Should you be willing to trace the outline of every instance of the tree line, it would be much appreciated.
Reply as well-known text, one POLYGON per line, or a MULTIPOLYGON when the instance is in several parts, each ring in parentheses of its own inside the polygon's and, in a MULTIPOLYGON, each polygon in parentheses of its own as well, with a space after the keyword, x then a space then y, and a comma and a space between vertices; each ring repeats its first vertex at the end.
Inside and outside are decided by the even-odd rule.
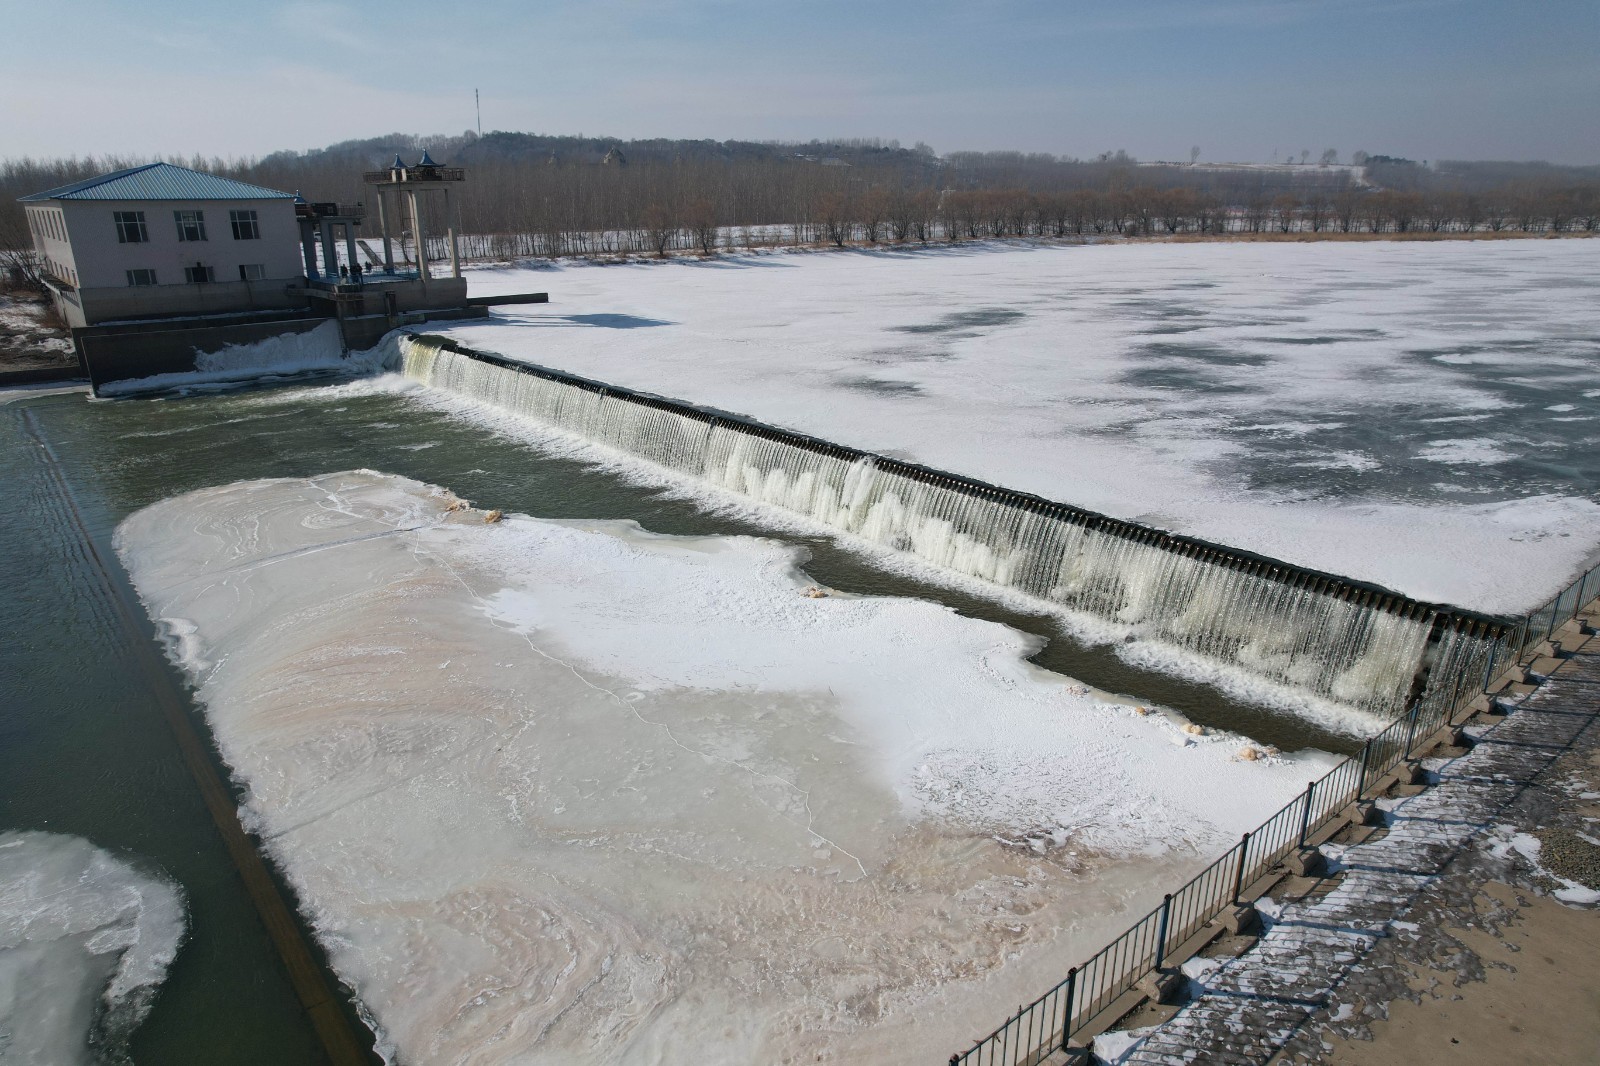
MULTIPOLYGON (((1349 234, 1594 232, 1600 224, 1600 169, 1526 164, 1443 163, 1430 168, 1385 156, 1362 168, 1317 164, 1250 168, 1188 164, 1147 165, 1117 151, 1088 160, 1009 152, 935 154, 930 148, 872 141, 791 143, 624 141, 495 133, 480 138, 470 133, 428 143, 439 162, 467 167, 467 180, 454 194, 469 257, 500 257, 699 252, 776 243, 803 245, 901 244, 1013 237, 1061 238, 1247 234, 1349 234)), ((173 159, 168 161, 321 200, 352 202, 370 199, 361 172, 387 166, 395 154, 412 163, 425 145, 420 138, 395 135, 302 153, 283 152, 253 160, 173 159)), ((25 252, 32 242, 16 197, 146 161, 106 158, 0 161, 0 249, 25 252)))

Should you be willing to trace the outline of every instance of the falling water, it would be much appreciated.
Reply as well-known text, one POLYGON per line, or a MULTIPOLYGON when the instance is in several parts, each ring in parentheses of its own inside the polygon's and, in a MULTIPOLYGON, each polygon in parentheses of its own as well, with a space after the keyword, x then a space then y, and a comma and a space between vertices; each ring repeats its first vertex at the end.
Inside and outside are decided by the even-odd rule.
POLYGON ((405 375, 606 445, 702 481, 954 571, 1129 627, 1132 632, 1377 715, 1396 715, 1415 695, 1433 703, 1454 700, 1470 672, 1483 670, 1498 630, 1469 615, 1440 609, 1354 583, 724 415, 460 348, 441 338, 402 337, 400 345, 405 375))

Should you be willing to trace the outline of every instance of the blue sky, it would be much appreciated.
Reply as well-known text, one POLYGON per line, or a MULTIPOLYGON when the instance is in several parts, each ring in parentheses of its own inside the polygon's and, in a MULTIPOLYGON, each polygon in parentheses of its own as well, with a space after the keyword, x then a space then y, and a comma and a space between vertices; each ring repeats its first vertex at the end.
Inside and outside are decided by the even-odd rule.
POLYGON ((1595 0, 1126 0, 1122 2, 754 0, 590 0, 354 3, 0 0, 9 43, 1 155, 165 154, 251 155, 391 132, 458 132, 473 125, 473 88, 482 90, 484 128, 612 135, 763 139, 868 136, 927 142, 939 150, 1011 148, 1083 156, 1120 148, 1146 159, 1186 159, 1192 144, 1210 161, 1259 161, 1331 147, 1425 158, 1502 158, 1600 164, 1600 3, 1595 0))

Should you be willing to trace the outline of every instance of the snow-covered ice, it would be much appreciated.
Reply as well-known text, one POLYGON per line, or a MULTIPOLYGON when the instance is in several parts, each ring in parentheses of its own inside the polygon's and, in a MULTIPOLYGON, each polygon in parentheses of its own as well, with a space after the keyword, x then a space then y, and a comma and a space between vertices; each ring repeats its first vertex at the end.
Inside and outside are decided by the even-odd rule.
POLYGON ((1333 762, 1318 752, 1247 762, 1236 736, 1187 734, 1174 715, 1129 705, 1026 663, 1035 638, 919 600, 810 594, 797 549, 759 538, 665 538, 626 522, 553 521, 446 510, 447 492, 369 471, 243 483, 177 496, 127 518, 116 541, 141 597, 195 683, 223 755, 249 790, 242 810, 291 879, 334 963, 378 1021, 386 1051, 408 1062, 812 1062, 945 1057, 1058 979, 1067 961, 1088 953, 1333 762))
POLYGON ((187 925, 182 894, 174 884, 128 863, 78 837, 36 831, 0 833, 0 1061, 31 1066, 62 1066, 117 1061, 125 1037, 142 1021, 178 949, 187 925))
POLYGON ((1419 598, 1496 611, 1524 610, 1548 598, 1590 559, 1600 541, 1600 241, 970 246, 926 250, 744 256, 701 262, 472 271, 474 293, 550 290, 552 304, 497 309, 492 321, 430 324, 467 345, 748 415, 775 424, 1395 588, 1419 598))

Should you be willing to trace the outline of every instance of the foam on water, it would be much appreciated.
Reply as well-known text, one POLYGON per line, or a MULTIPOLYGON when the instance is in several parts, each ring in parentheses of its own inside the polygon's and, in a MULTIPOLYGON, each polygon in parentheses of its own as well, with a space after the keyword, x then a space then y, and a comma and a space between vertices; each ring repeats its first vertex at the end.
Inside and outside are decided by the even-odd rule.
POLYGON ((653 536, 629 522, 483 521, 481 512, 444 511, 449 495, 406 480, 353 471, 314 479, 238 483, 160 502, 123 522, 116 544, 152 617, 186 620, 181 658, 192 671, 221 752, 247 790, 244 813, 293 883, 316 932, 403 1062, 850 1062, 947 1054, 1152 902, 1152 887, 1180 878, 1283 802, 1331 761, 1320 753, 1245 761, 1238 736, 1188 734, 1174 715, 1109 699, 1026 663, 1036 639, 920 600, 808 594, 795 548, 760 539, 653 536))
POLYGON ((42 832, 0 832, 0 1061, 39 1066, 126 1062, 125 1040, 145 1017, 187 928, 183 897, 177 885, 97 848, 82 838, 42 832))

